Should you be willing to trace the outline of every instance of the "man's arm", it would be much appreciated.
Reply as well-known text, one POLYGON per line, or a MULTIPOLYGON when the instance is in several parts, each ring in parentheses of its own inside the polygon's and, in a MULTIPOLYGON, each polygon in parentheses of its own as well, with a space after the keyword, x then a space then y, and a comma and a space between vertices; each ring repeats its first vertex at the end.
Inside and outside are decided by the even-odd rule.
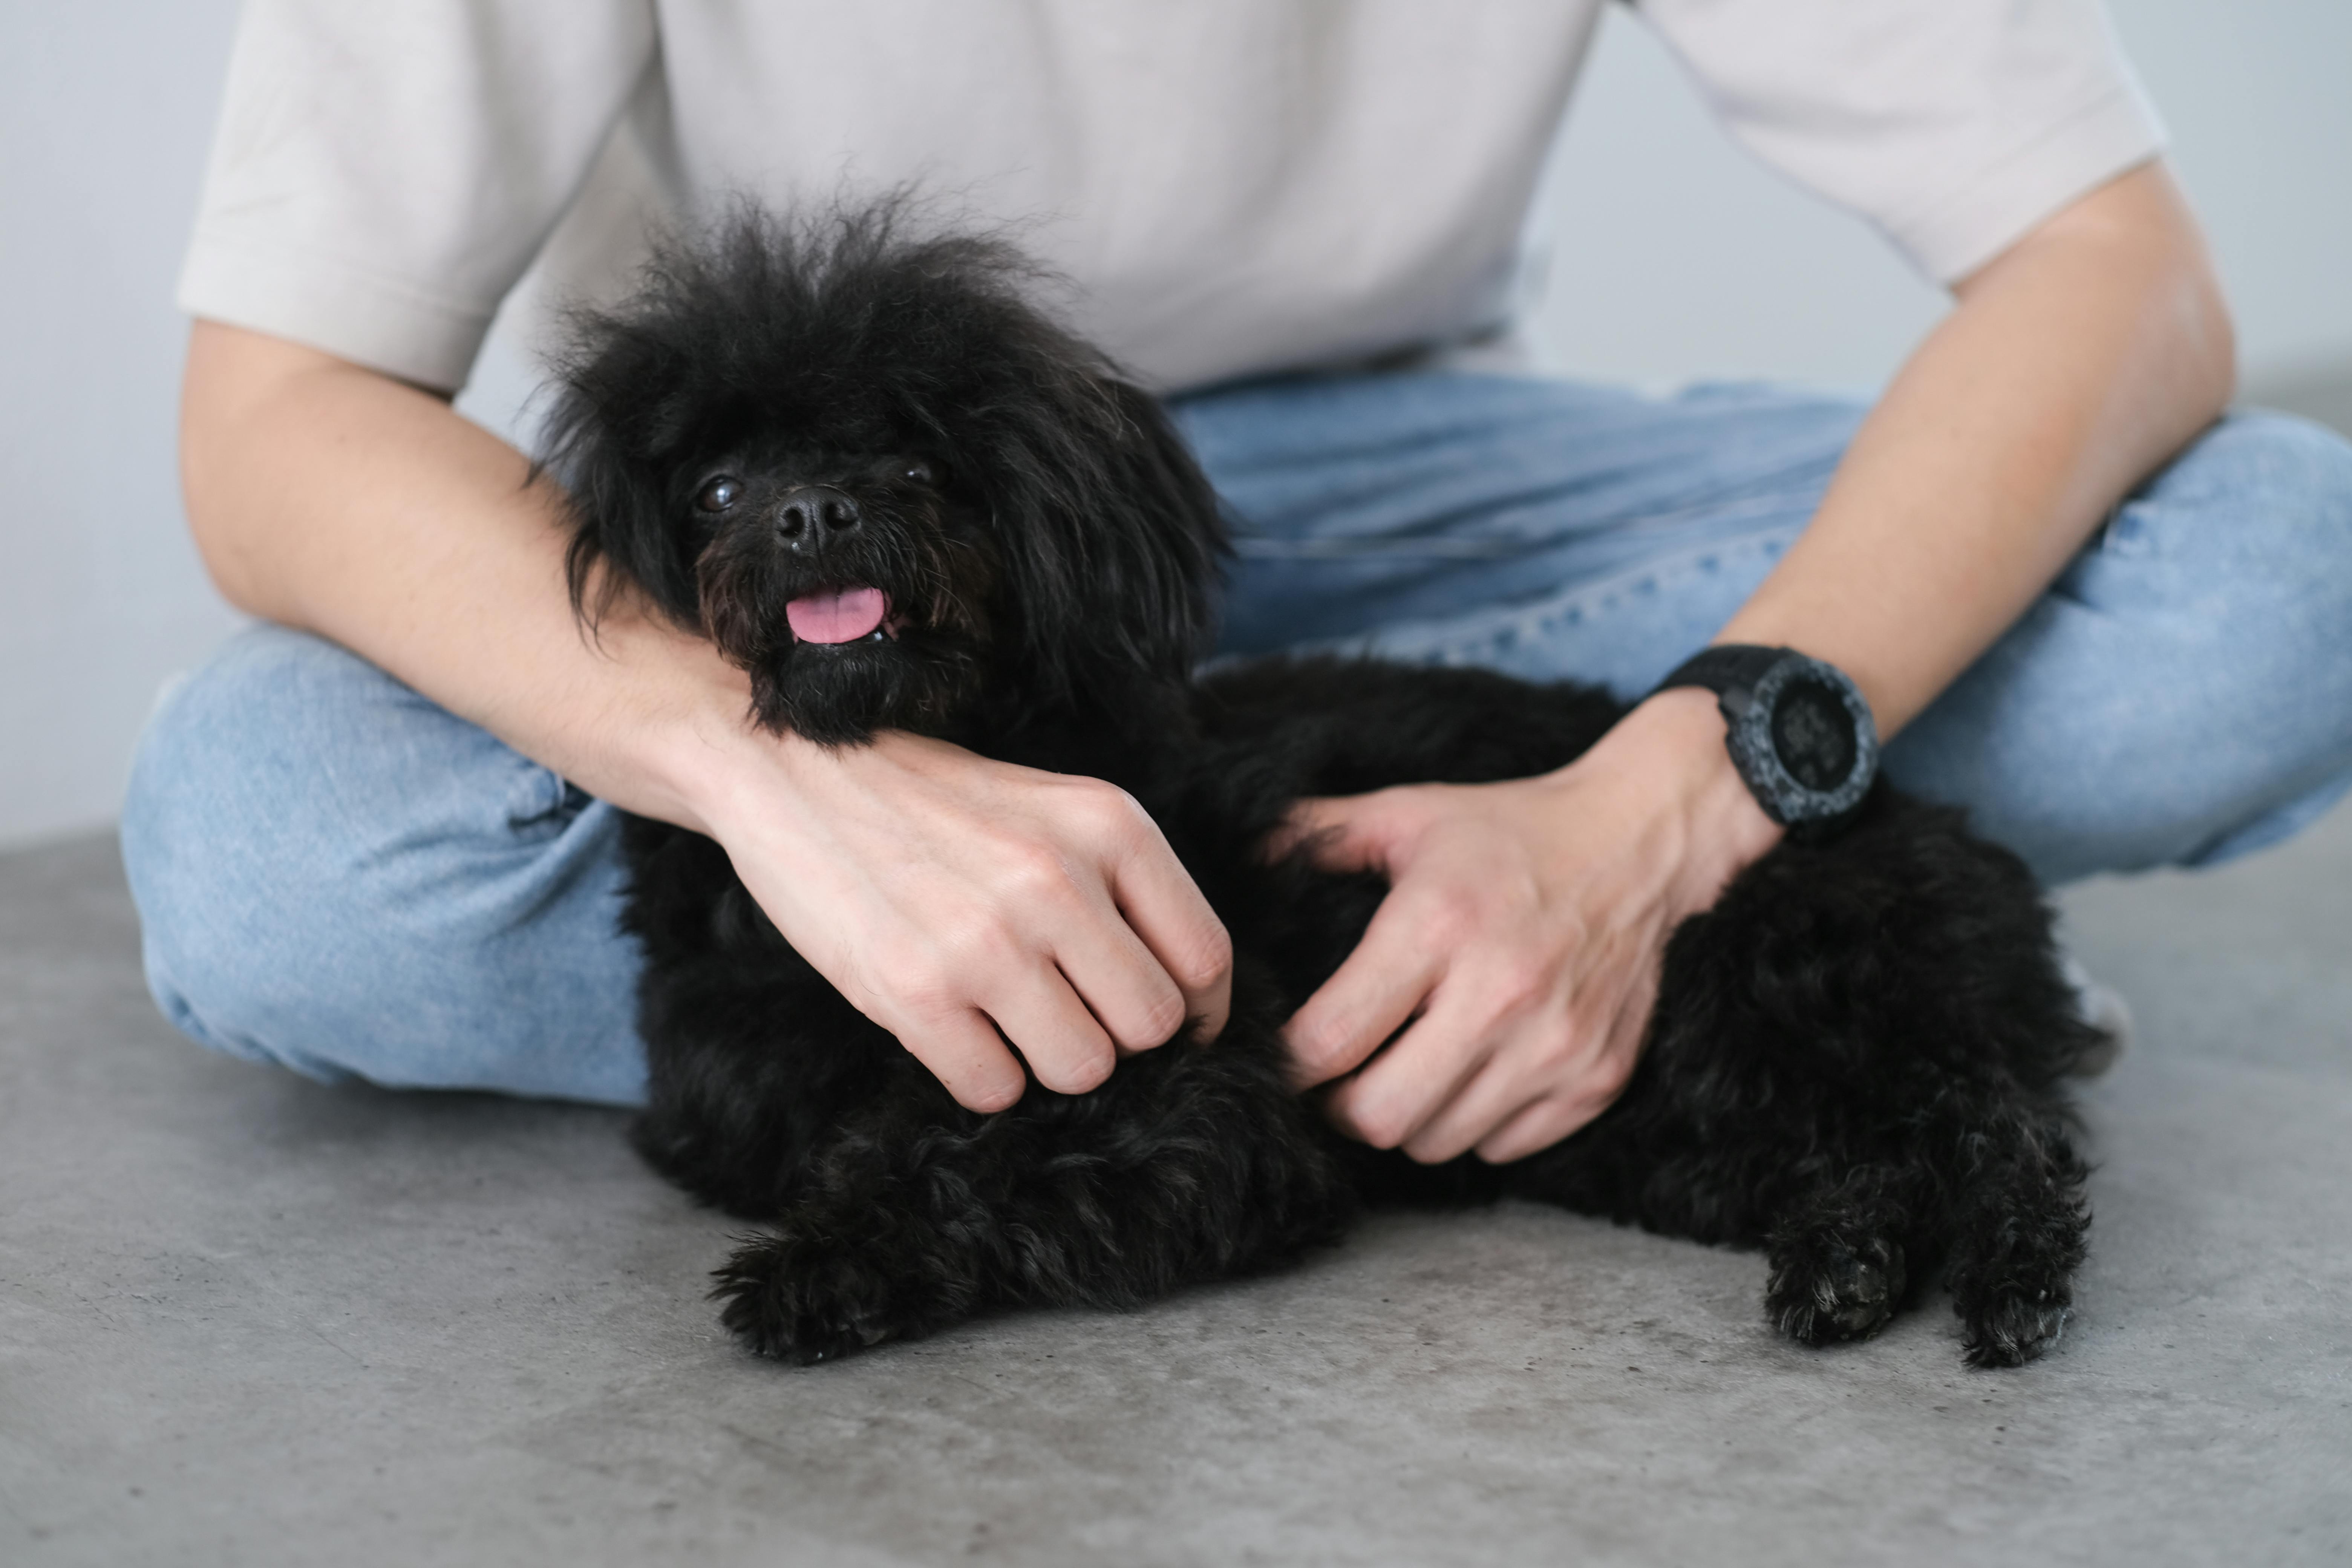
MULTIPOLYGON (((1801 540, 1719 634, 1720 641, 1789 646, 1839 665, 1859 682, 1889 736, 1920 712, 2033 602, 2129 488, 2216 418, 2234 387, 2232 330, 2197 225, 2162 166, 2151 163, 2081 198, 1955 288, 1958 305, 1912 356, 1862 427, 1801 540)), ((1356 1069, 1400 1026, 1415 1020, 1391 1049, 1332 1095, 1334 1118, 1361 1138, 1437 1161, 1474 1148, 1489 1160, 1517 1159, 1569 1134, 1611 1103, 1630 1076, 1652 1006, 1664 937, 1780 837, 1731 769, 1712 695, 1688 689, 1651 698, 1569 769, 1534 780, 1474 787, 1415 786, 1302 807, 1301 831, 1331 830, 1329 862, 1385 869, 1393 885, 1363 943, 1288 1027, 1301 1082, 1323 1082, 1356 1069)))
POLYGON ((457 415, 445 399, 319 352, 229 326, 199 321, 192 339, 183 403, 183 483, 196 542, 222 592, 242 610, 337 641, 604 800, 713 836, 785 937, 864 1012, 897 1036, 969 1107, 997 1110, 1018 1097, 1024 1080, 1008 1039, 1048 1088, 1082 1090, 1107 1077, 1118 1051, 1158 1045, 1192 1016, 1221 1030, 1229 1001, 1230 945, 1222 926, 1140 807, 1112 785, 1000 764, 940 742, 901 734, 837 752, 750 728, 748 681, 700 639, 623 605, 586 638, 565 596, 559 499, 514 449, 457 415))

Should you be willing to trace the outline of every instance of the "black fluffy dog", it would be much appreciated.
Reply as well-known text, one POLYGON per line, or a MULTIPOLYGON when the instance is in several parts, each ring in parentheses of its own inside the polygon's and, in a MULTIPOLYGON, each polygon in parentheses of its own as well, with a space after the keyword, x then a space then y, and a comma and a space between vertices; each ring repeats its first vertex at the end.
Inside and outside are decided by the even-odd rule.
POLYGON ((1597 690, 1369 662, 1265 661, 1195 681, 1223 544, 1215 500, 1155 403, 1026 301, 1034 278, 1015 250, 985 237, 912 237, 890 206, 798 226, 747 215, 661 259, 630 304, 583 319, 551 424, 551 466, 572 498, 574 601, 635 589, 749 671, 758 723, 840 745, 905 727, 1028 765, 1114 781, 1144 804, 1229 928, 1237 952, 1231 1024, 1213 1047, 1175 1042, 1125 1061, 1098 1090, 1068 1096, 1036 1087, 1002 1114, 971 1114, 783 942, 709 839, 644 819, 628 825, 634 887, 625 919, 648 955, 640 1004, 652 1080, 636 1144, 654 1166, 704 1200, 770 1225, 718 1273, 726 1324, 762 1354, 814 1362, 1017 1304, 1132 1307, 1187 1284, 1282 1266, 1340 1235, 1360 1203, 1460 1202, 1516 1194, 1685 1237, 1765 1248, 1772 1320, 1807 1343, 1871 1335, 1940 1262, 1977 1365, 2025 1362, 2060 1332, 2088 1224, 2059 1079, 2098 1038, 2076 1020, 2035 884, 2012 856, 1968 837, 1958 816, 1879 789, 1859 825, 1828 846, 1778 847, 1673 935, 1644 1055, 1614 1108, 1552 1150, 1511 1164, 1424 1167, 1339 1139, 1286 1085, 1277 1029, 1360 937, 1384 889, 1375 878, 1324 874, 1263 847, 1293 800, 1419 781, 1492 781, 1557 769, 1596 741, 1621 710, 1597 690))

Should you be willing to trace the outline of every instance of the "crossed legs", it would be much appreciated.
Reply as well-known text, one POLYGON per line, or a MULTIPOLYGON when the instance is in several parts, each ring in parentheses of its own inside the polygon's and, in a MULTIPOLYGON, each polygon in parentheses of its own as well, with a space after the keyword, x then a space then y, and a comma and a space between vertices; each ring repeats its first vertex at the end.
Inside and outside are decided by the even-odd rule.
MULTIPOLYGON (((144 739, 124 809, 123 844, 157 1001, 184 1032, 215 1048, 322 1077, 637 1103, 645 1076, 631 1006, 640 961, 614 926, 621 875, 614 813, 357 658, 313 637, 266 626, 239 637, 166 702, 144 739)), ((1715 632, 1801 529, 1863 410, 1853 402, 1758 387, 1709 388, 1664 401, 1559 382, 1393 374, 1261 383, 1182 400, 1176 412, 1240 523, 1224 651, 1368 645, 1398 658, 1487 665, 1535 679, 1578 677, 1636 695, 1715 632)), ((2352 785, 2352 446, 2303 422, 2256 414, 2226 421, 2131 499, 2026 618, 1889 748, 1888 770, 1911 792, 1967 805, 1979 829, 2021 852, 2046 882, 2107 869, 2212 862, 2285 837, 2352 785)))

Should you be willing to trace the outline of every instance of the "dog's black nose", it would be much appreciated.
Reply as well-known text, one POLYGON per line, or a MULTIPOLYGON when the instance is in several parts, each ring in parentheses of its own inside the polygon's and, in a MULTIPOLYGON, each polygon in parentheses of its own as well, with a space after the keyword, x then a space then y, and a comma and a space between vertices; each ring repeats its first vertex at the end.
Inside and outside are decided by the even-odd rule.
POLYGON ((781 499, 776 515, 777 532, 789 542, 820 548, 835 537, 853 532, 862 525, 862 512, 855 498, 833 487, 811 485, 793 488, 781 499))

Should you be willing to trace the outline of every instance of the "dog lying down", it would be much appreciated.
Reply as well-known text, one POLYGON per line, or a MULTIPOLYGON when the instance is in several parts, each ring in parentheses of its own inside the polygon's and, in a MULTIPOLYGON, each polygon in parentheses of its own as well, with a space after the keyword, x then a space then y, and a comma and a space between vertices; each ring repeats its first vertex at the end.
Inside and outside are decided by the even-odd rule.
POLYGON ((550 466, 572 496, 572 584, 583 615, 631 586, 748 671, 758 724, 842 746, 906 728, 1025 765, 1111 780, 1144 804, 1229 929, 1236 950, 1230 1025, 1213 1046, 1174 1042, 1124 1060, 1102 1088, 1071 1096, 1032 1086, 1010 1110, 973 1114, 786 944, 709 838, 646 819, 626 826, 651 1087, 635 1144, 653 1166, 701 1199, 766 1226, 717 1272, 725 1324, 761 1355, 814 1363, 1015 1306, 1136 1307, 1189 1284, 1282 1267, 1339 1237, 1360 1205, 1531 1198, 1701 1241, 1764 1249, 1771 1321, 1808 1344, 1869 1337, 1942 1269, 1974 1365, 2022 1363, 2060 1334, 2088 1223, 2061 1078, 2103 1038, 2077 1019, 2035 884, 2014 857, 1969 836, 1958 816, 1878 786, 1857 824, 1829 844, 1780 846, 1672 935, 1646 1049, 1622 1099, 1575 1136, 1516 1163, 1423 1165, 1344 1140, 1286 1086, 1278 1029, 1362 934, 1384 887, 1264 849, 1292 801, 1420 781, 1490 782, 1557 769, 1595 742, 1622 710, 1597 689, 1369 661, 1267 658, 1195 679, 1223 543, 1215 500, 1158 405, 1027 301, 1034 269, 999 240, 918 235, 889 205, 797 225, 748 213, 660 258, 631 301, 580 319, 551 424, 550 466))

